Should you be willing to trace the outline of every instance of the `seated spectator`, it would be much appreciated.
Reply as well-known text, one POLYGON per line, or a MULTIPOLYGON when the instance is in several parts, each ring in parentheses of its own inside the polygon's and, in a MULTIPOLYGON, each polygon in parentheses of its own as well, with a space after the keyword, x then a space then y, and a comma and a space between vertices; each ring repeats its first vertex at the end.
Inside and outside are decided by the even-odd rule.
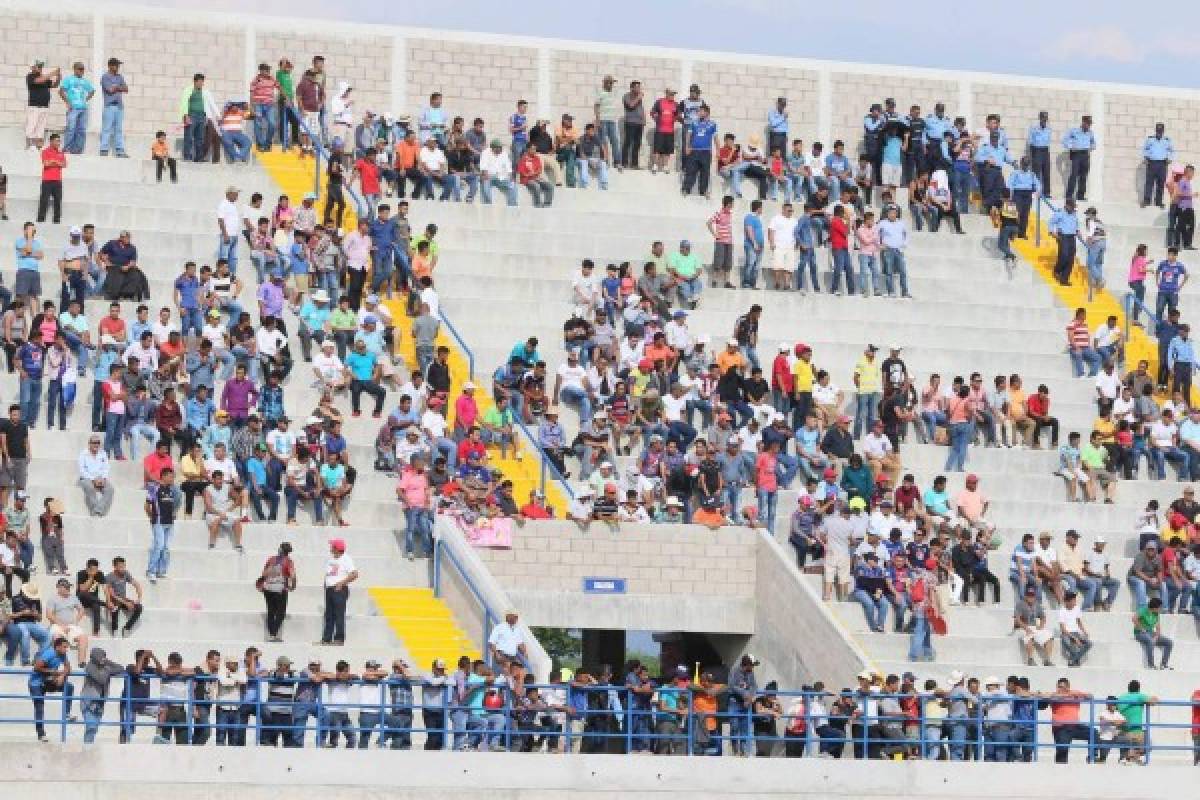
POLYGON ((1064 656, 1068 667, 1080 667, 1093 644, 1086 628, 1076 592, 1068 591, 1064 596, 1063 604, 1058 611, 1058 631, 1064 656))
POLYGON ((113 559, 111 571, 105 576, 106 605, 109 613, 111 633, 115 638, 119 628, 123 636, 128 636, 140 618, 143 611, 143 590, 141 585, 127 568, 125 558, 118 556, 113 559), (120 626, 120 617, 123 612, 126 616, 125 626, 120 626))
POLYGON ((1036 666, 1035 651, 1040 648, 1042 655, 1043 666, 1053 666, 1054 631, 1046 626, 1046 615, 1038 596, 1037 587, 1027 586, 1016 604, 1014 611, 1014 633, 1022 644, 1028 666, 1036 666))
POLYGON ((84 615, 84 610, 80 601, 71 590, 71 582, 66 578, 60 578, 56 583, 56 593, 47 604, 46 620, 49 624, 50 635, 55 638, 65 638, 71 646, 76 648, 79 664, 87 663, 89 638, 81 625, 84 615))
POLYGON ((83 493, 86 507, 90 516, 106 517, 112 505, 115 490, 110 479, 110 466, 107 454, 101 450, 101 435, 91 433, 87 446, 78 458, 78 483, 83 493))
POLYGON ((994 533, 996 526, 985 517, 990 507, 990 500, 979 488, 979 477, 973 474, 967 474, 964 489, 955 495, 953 505, 961 522, 973 532, 982 532, 990 535, 994 533))

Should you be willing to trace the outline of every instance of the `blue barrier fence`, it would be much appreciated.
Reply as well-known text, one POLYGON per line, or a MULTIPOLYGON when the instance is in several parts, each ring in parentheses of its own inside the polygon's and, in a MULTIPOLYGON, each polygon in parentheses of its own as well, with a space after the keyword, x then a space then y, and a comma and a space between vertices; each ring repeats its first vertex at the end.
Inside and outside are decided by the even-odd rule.
POLYGON ((447 563, 453 568, 480 608, 483 618, 482 640, 480 644, 480 651, 490 665, 491 660, 488 645, 492 630, 500 621, 499 612, 491 606, 454 551, 443 539, 439 538, 434 542, 433 563, 433 596, 440 598, 444 596, 443 577, 443 569, 447 563))
MULTIPOLYGON (((471 678, 465 698, 456 699, 452 678, 433 683, 395 674, 379 680, 320 678, 266 673, 248 678, 244 695, 220 697, 218 676, 183 676, 163 681, 158 694, 136 693, 132 676, 124 675, 120 694, 80 699, 74 690, 0 694, 0 701, 34 701, 31 716, 0 716, 2 725, 51 725, 62 743, 78 731, 88 743, 104 728, 120 728, 120 741, 131 741, 139 730, 152 729, 156 743, 284 746, 369 747, 409 748, 419 743, 424 749, 535 750, 667 754, 910 758, 1028 762, 1053 753, 1056 761, 1069 761, 1071 750, 1081 750, 1088 761, 1105 761, 1114 748, 1123 760, 1149 764, 1152 756, 1191 754, 1200 760, 1200 725, 1192 721, 1166 722, 1169 710, 1200 712, 1200 702, 1129 698, 1115 700, 1051 694, 949 696, 944 692, 914 694, 798 692, 781 691, 757 695, 771 700, 747 705, 725 687, 668 684, 641 695, 626 687, 590 684, 526 685, 517 693, 497 679, 471 678), (969 713, 956 717, 940 704, 963 702, 969 713), (1125 724, 1113 724, 1113 710, 1127 714, 1125 724), (73 701, 82 703, 83 720, 72 715, 73 701), (55 710, 46 722, 40 718, 46 705, 55 710), (1023 709, 1016 720, 1008 714, 1015 706, 1023 709)), ((0 674, 28 676, 30 671, 9 668, 0 674)))

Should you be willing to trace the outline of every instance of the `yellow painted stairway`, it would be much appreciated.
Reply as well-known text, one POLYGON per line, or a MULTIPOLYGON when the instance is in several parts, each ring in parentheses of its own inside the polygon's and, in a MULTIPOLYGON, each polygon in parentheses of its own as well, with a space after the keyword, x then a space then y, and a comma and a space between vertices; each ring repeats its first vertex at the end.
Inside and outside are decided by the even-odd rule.
POLYGON ((465 655, 474 660, 480 658, 479 643, 471 641, 459 625, 449 607, 428 588, 408 587, 370 587, 369 594, 382 616, 386 618, 392 631, 403 643, 416 668, 427 672, 436 658, 444 659, 451 670, 460 657, 465 655))
MULTIPOLYGON (((301 158, 295 148, 289 152, 274 148, 268 152, 256 154, 258 162, 296 206, 303 196, 312 191, 314 176, 313 158, 301 158)), ((490 448, 489 463, 514 482, 514 498, 519 506, 526 504, 531 490, 541 485, 541 463, 539 454, 527 444, 521 444, 522 459, 499 457, 498 448, 490 448)), ((395 327, 396 352, 410 367, 416 364, 414 340, 410 334, 411 326, 403 295, 383 302, 391 313, 395 327)), ((462 385, 469 379, 469 363, 466 356, 444 323, 438 335, 437 344, 447 346, 451 354, 451 398, 460 395, 462 385)), ((566 495, 558 481, 546 480, 547 501, 560 517, 565 514, 568 504, 566 495)), ((492 405, 489 371, 476 376, 481 385, 475 396, 482 414, 492 405)), ((342 229, 349 231, 358 226, 353 201, 347 203, 342 229)), ((322 170, 321 191, 316 204, 319 214, 323 207, 326 180, 322 170)), ((413 230, 423 230, 424 226, 413 221, 413 230)), ((421 206, 418 202, 411 207, 414 212, 419 212, 421 206)), ((497 365, 476 365, 486 371, 497 365)), ((453 405, 449 410, 449 421, 453 423, 453 405)))

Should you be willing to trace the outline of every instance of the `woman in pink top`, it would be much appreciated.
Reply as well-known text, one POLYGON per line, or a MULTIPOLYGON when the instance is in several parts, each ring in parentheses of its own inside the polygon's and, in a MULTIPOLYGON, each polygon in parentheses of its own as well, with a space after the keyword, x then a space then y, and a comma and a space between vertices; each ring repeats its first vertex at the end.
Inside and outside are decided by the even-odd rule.
POLYGON ((968 446, 973 435, 975 411, 975 404, 970 398, 971 390, 964 384, 948 402, 947 413, 947 424, 950 441, 950 451, 943 471, 964 471, 967 458, 968 446))
POLYGON ((462 392, 455 402, 454 438, 460 442, 476 424, 479 414, 478 407, 474 397, 475 386, 470 381, 464 384, 462 392))
POLYGON ((859 253, 858 257, 860 268, 860 284, 863 297, 868 297, 868 273, 871 277, 875 297, 879 297, 883 294, 878 266, 879 260, 879 237, 875 222, 874 212, 868 210, 864 215, 862 223, 856 229, 855 236, 859 253))
MULTIPOLYGON (((1146 244, 1139 244, 1131 261, 1128 276, 1128 285, 1140 304, 1144 303, 1145 295, 1145 286, 1144 282, 1148 272, 1149 260, 1147 256, 1148 248, 1146 244)), ((1135 323, 1142 309, 1135 309, 1133 322, 1135 323)))
POLYGON ((776 512, 778 481, 777 473, 778 457, 778 446, 777 442, 771 442, 757 456, 755 462, 755 481, 758 504, 758 519, 765 525, 767 532, 773 532, 776 512))
POLYGON ((423 550, 432 553, 432 539, 433 517, 430 484, 425 472, 423 458, 419 455, 413 455, 411 464, 403 467, 398 480, 396 493, 406 518, 405 543, 405 554, 409 560, 413 560, 415 553, 415 537, 419 535, 423 550))
POLYGON ((940 376, 935 373, 930 376, 928 385, 920 394, 920 416, 925 428, 925 443, 934 443, 937 427, 947 424, 946 409, 946 397, 940 385, 940 376))

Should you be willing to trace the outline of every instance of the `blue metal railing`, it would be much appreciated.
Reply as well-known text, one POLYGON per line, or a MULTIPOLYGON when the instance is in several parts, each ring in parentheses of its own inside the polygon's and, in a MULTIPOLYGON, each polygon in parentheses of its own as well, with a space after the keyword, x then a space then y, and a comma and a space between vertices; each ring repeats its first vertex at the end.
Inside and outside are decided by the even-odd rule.
POLYGON ((475 375, 475 357, 473 352, 457 329, 441 308, 439 308, 439 316, 466 357, 468 364, 468 380, 474 381, 475 375))
MULTIPOLYGON (((1150 764, 1151 756, 1197 754, 1188 717, 1200 707, 1200 702, 1125 696, 1112 701, 1084 695, 1042 693, 953 696, 944 690, 905 693, 788 691, 752 692, 753 700, 722 685, 663 682, 651 695, 581 677, 559 684, 494 685, 485 673, 467 677, 465 695, 457 700, 452 680, 431 681, 406 675, 406 671, 369 680, 323 672, 314 675, 260 671, 237 673, 247 689, 225 698, 217 697, 217 676, 181 677, 181 692, 150 694, 148 682, 162 675, 149 667, 139 678, 145 693, 135 697, 133 675, 119 678, 120 694, 81 698, 72 691, 0 693, 3 701, 35 701, 33 716, 0 716, 0 725, 51 725, 62 743, 81 727, 86 743, 104 728, 119 727, 122 741, 132 741, 138 730, 153 729, 155 743, 257 745, 303 747, 311 740, 319 746, 369 747, 374 735, 380 748, 409 749, 422 735, 429 749, 557 750, 561 739, 563 752, 650 752, 717 756, 735 754, 844 757, 847 747, 856 759, 889 757, 1010 762, 1032 762, 1051 749, 1057 761, 1069 761, 1071 751, 1083 750, 1087 761, 1104 761, 1115 748, 1123 761, 1150 764), (327 683, 358 690, 359 702, 333 702, 321 687, 327 683), (899 714, 871 713, 885 698, 898 700, 899 714), (970 702, 967 715, 949 714, 950 704, 970 702), (1054 706, 1074 707, 1075 712, 1054 720, 1054 706), (75 701, 83 707, 82 721, 70 714, 75 701), (47 704, 59 706, 49 720, 42 719, 47 704), (117 719, 104 719, 107 709, 117 707, 117 719), (1180 721, 1160 719, 1175 710, 1180 721), (925 713, 932 704, 942 709, 933 716, 925 713)), ((28 676, 31 670, 8 668, 0 674, 28 676)), ((84 678, 82 672, 73 672, 67 684, 84 678)))
MULTIPOLYGON (((1129 342, 1131 324, 1143 311, 1152 322, 1157 322, 1157 316, 1143 301, 1139 300, 1135 293, 1131 291, 1125 294, 1122 300, 1122 306, 1125 314, 1124 331, 1125 342, 1129 342)), ((1146 332, 1153 335, 1154 331, 1152 329, 1146 332)))
POLYGON ((451 547, 439 536, 435 540, 433 558, 433 595, 439 598, 443 597, 442 576, 443 562, 448 558, 450 562, 483 612, 483 630, 480 651, 489 664, 491 660, 487 645, 493 629, 500 621, 500 616, 491 606, 451 547))

